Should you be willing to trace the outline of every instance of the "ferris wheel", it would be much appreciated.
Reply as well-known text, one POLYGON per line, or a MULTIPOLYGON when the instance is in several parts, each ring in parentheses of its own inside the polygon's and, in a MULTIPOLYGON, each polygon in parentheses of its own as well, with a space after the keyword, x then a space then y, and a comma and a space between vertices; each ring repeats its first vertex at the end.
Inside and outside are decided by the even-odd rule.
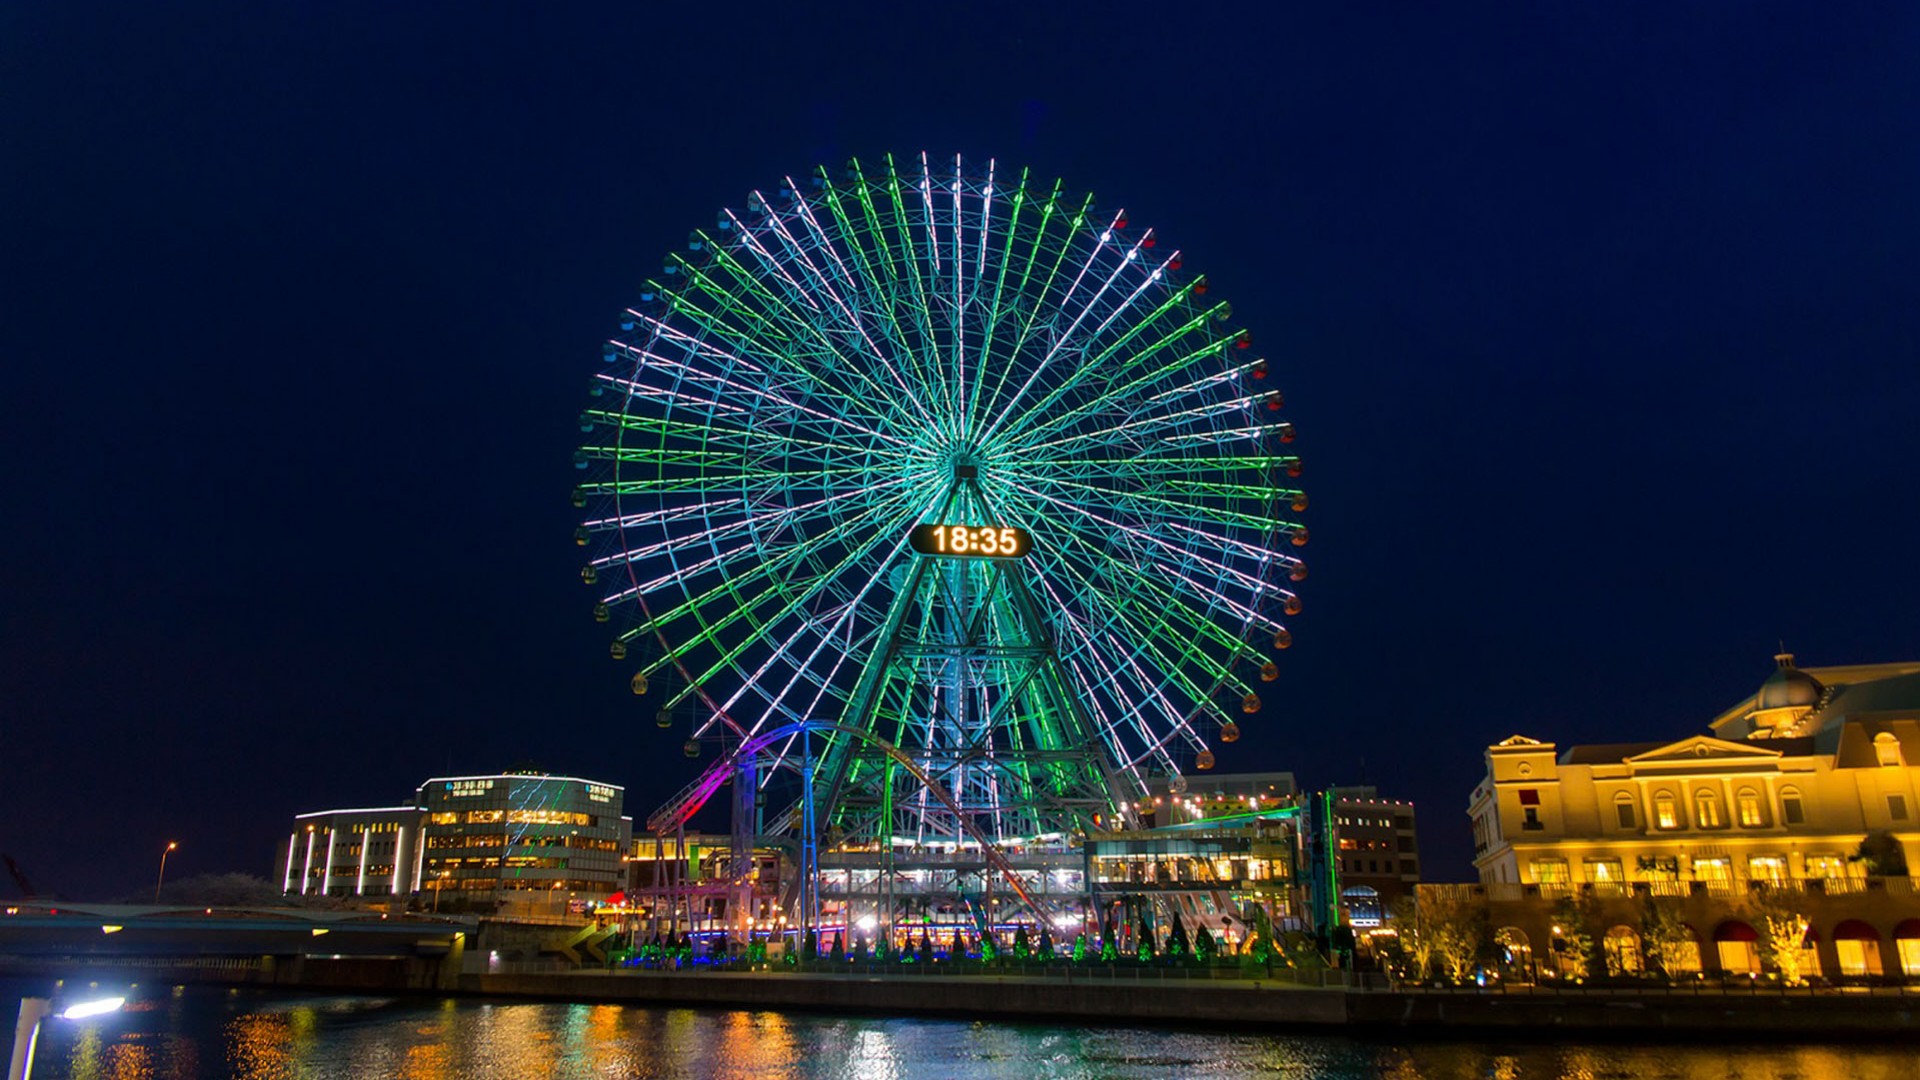
POLYGON ((686 725, 689 757, 711 741, 764 754, 763 784, 802 749, 785 731, 810 719, 865 733, 896 757, 948 778, 941 799, 994 813, 1008 806, 1007 786, 1051 747, 1098 751, 1115 804, 1214 761, 1214 742, 1232 742, 1261 709, 1260 686, 1275 679, 1304 577, 1301 466, 1273 368, 1201 275, 1125 214, 989 161, 981 167, 923 156, 787 180, 692 233, 622 315, 581 419, 578 541, 612 653, 665 728, 686 725), (1051 704, 1022 704, 1036 679, 1058 681, 1051 704), (1023 673, 1016 659, 1046 654, 1051 675, 1023 673), (878 669, 905 665, 890 683, 878 669))

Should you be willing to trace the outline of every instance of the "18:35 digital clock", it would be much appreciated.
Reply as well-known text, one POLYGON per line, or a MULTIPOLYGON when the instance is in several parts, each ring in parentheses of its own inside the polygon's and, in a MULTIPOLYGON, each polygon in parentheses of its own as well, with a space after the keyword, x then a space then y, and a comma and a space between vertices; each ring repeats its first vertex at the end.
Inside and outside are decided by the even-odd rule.
POLYGON ((915 526, 909 534, 909 543, 913 550, 924 555, 967 558, 1022 558, 1028 554, 1032 546, 1030 534, 1024 529, 1007 526, 976 526, 928 523, 915 526))

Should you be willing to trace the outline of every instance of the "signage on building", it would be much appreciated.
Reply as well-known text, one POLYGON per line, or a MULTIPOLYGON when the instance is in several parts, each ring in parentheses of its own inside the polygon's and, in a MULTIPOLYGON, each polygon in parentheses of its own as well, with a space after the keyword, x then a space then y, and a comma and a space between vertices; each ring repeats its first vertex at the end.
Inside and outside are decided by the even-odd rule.
POLYGON ((592 801, 603 803, 610 803, 615 789, 609 786, 594 784, 587 784, 588 797, 592 801))
POLYGON ((478 780, 454 780, 445 782, 445 791, 451 797, 463 797, 483 795, 493 788, 495 782, 491 779, 482 779, 478 780))

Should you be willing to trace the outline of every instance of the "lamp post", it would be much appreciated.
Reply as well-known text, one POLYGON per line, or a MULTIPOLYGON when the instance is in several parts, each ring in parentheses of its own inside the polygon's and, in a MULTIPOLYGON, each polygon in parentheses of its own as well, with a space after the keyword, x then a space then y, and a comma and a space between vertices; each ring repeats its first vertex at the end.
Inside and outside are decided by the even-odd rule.
POLYGON ((436 915, 440 894, 444 887, 444 883, 450 876, 450 870, 441 869, 436 875, 432 913, 436 915))
POLYGON ((63 1011, 55 1012, 50 998, 22 997, 18 1013, 13 1051, 6 1080, 30 1080, 41 1022, 49 1016, 76 1020, 117 1012, 125 1003, 124 997, 113 997, 71 1005, 63 1011))
POLYGON ((163 851, 159 865, 159 870, 153 902, 158 905, 162 886, 164 882, 164 876, 168 857, 178 846, 177 842, 170 841, 163 851))

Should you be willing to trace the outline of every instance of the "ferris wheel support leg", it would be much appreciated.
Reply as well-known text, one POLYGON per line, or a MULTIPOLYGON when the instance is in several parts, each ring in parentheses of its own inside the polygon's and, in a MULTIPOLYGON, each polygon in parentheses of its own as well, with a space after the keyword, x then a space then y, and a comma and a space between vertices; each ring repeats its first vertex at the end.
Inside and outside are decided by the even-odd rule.
POLYGON ((757 803, 757 756, 752 754, 741 754, 733 781, 734 789, 731 829, 731 856, 728 922, 731 929, 730 940, 743 948, 750 944, 753 900, 755 815, 757 803))
MULTIPOLYGON (((818 921, 818 835, 815 814, 815 764, 810 731, 803 729, 801 735, 803 750, 803 806, 800 914, 800 944, 804 948, 818 921)), ((804 959, 811 961, 816 956, 805 954, 804 959)))

